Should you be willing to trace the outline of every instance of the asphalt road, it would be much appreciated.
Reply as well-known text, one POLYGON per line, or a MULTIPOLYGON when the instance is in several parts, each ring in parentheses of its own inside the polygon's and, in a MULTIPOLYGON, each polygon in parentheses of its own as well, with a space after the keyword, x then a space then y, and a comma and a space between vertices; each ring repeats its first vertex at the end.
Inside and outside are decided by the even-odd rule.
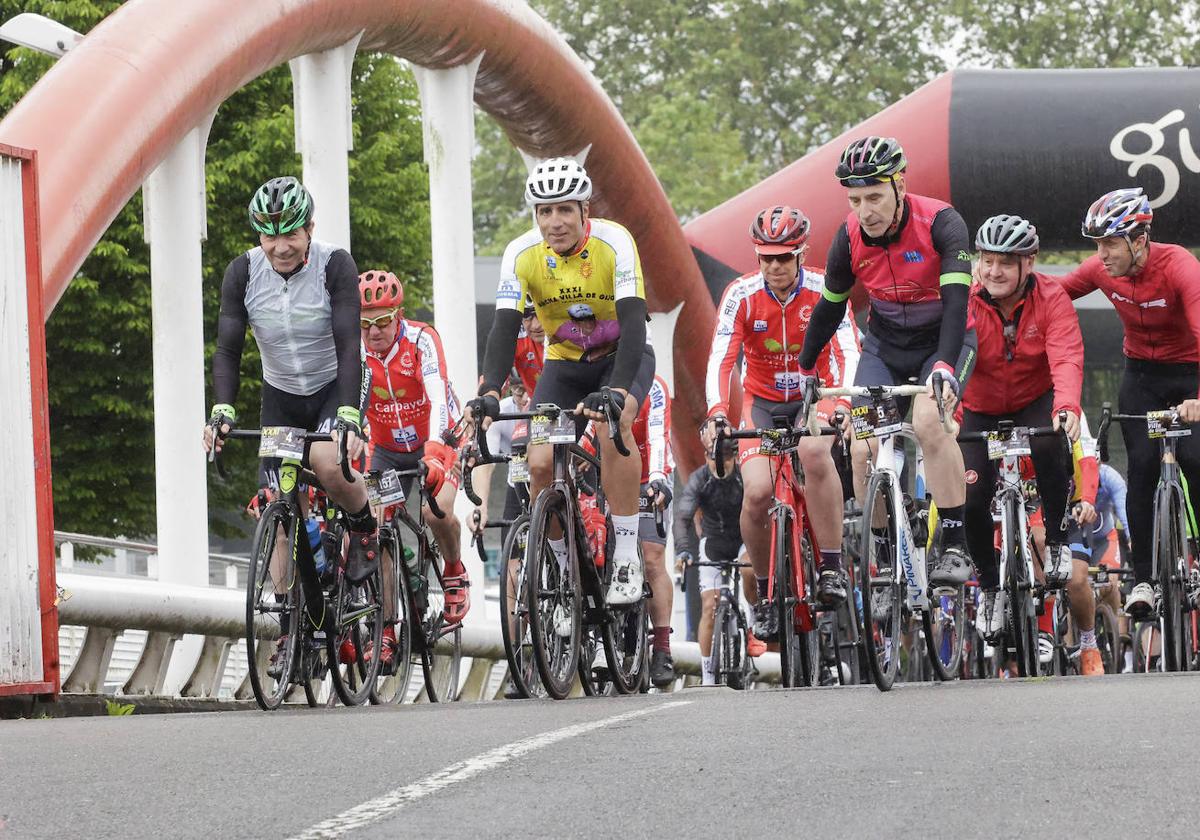
POLYGON ((885 696, 872 687, 734 692, 724 689, 690 689, 667 695, 465 705, 0 721, 0 838, 356 838, 673 837, 1176 838, 1200 836, 1197 771, 1200 766, 1200 675, 1144 675, 900 686, 885 696))

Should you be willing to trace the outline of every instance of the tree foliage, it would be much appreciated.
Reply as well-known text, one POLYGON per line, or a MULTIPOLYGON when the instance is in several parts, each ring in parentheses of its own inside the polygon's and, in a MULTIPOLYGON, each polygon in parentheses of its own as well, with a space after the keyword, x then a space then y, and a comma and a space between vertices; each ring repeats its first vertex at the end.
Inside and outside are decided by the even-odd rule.
MULTIPOLYGON (((79 271, 46 325, 56 526, 61 529, 106 535, 151 536, 155 528, 154 435, 149 250, 143 242, 141 192, 132 196, 79 271)), ((412 74, 392 57, 363 53, 355 57, 353 93, 355 149, 350 158, 352 248, 360 267, 386 267, 411 280, 406 291, 415 304, 429 298, 430 271, 427 174, 422 159, 418 96, 412 74)), ((253 189, 273 175, 302 172, 294 141, 291 78, 287 67, 279 67, 246 85, 219 107, 207 149, 208 238, 203 250, 206 361, 214 349, 220 285, 227 262, 257 243, 246 222, 245 208, 253 189)), ((84 33, 121 4, 84 0, 0 0, 3 20, 23 11, 40 12, 84 33)), ((16 103, 53 62, 24 48, 9 48, 0 59, 0 118, 16 103)), ((230 458, 236 479, 228 484, 210 481, 210 512, 236 509, 249 495, 255 483, 254 456, 245 448, 230 458)), ((256 422, 261 368, 254 341, 248 341, 242 364, 242 384, 237 407, 247 423, 256 422)), ((165 434, 199 434, 200 416, 195 429, 163 430, 165 434)), ((320 236, 320 210, 317 206, 316 235, 320 236)))

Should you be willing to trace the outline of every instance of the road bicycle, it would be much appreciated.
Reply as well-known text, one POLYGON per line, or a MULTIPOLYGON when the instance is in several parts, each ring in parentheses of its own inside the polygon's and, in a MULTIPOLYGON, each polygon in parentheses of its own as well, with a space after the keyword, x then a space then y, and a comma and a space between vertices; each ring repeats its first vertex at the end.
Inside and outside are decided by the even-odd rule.
MULTIPOLYGON (((798 450, 801 440, 813 433, 793 425, 786 417, 776 417, 777 427, 731 430, 722 424, 715 435, 712 452, 718 478, 725 476, 725 442, 731 440, 758 439, 759 453, 771 458, 774 477, 773 502, 767 513, 771 526, 771 549, 769 565, 767 599, 778 616, 781 682, 786 687, 819 685, 821 664, 820 641, 817 614, 827 608, 818 602, 816 591, 818 579, 815 560, 820 550, 808 515, 798 450)), ((835 434, 833 429, 823 429, 819 434, 835 434)))
POLYGON ((694 565, 712 567, 718 569, 718 585, 714 614, 712 648, 714 677, 718 685, 725 685, 738 690, 745 689, 749 684, 754 668, 748 653, 747 646, 750 630, 740 603, 740 581, 739 568, 749 568, 750 564, 742 562, 735 558, 726 560, 710 560, 696 561, 694 565))
MULTIPOLYGON (((300 496, 301 483, 320 487, 314 475, 302 468, 306 443, 332 440, 332 436, 289 427, 265 427, 260 430, 230 430, 223 438, 260 440, 259 457, 280 458, 279 495, 262 510, 254 536, 248 569, 245 634, 250 682, 257 704, 264 710, 277 709, 295 684, 301 684, 309 706, 322 705, 321 684, 328 675, 338 699, 348 707, 365 702, 375 683, 379 665, 378 656, 368 661, 363 655, 369 644, 379 651, 383 625, 379 570, 360 583, 353 583, 344 575, 349 529, 346 512, 335 505, 319 504, 323 525, 322 548, 330 568, 324 579, 318 574, 300 496), (274 656, 269 646, 261 644, 262 639, 278 640, 274 656)), ((346 451, 347 435, 342 427, 338 457, 345 479, 354 481, 346 451)), ((215 445, 208 456, 221 468, 215 445)), ((209 424, 217 435, 221 417, 209 424)))
MULTIPOLYGON (((911 425, 901 420, 895 398, 927 393, 922 385, 819 388, 819 398, 850 397, 868 401, 851 410, 851 422, 858 440, 875 440, 863 508, 857 582, 861 591, 862 639, 867 665, 875 684, 881 691, 891 690, 899 671, 909 615, 920 620, 929 664, 938 680, 955 679, 961 659, 964 634, 965 603, 964 586, 929 588, 926 565, 929 504, 921 448, 911 425), (906 456, 905 444, 911 444, 913 456, 906 456)), ((942 414, 943 427, 952 431, 953 421, 942 414)))
POLYGON ((1132 415, 1112 413, 1111 402, 1102 405, 1101 421, 1097 436, 1102 461, 1108 458, 1108 433, 1112 422, 1137 424, 1150 438, 1158 441, 1160 450, 1160 473, 1153 504, 1152 575, 1155 595, 1151 616, 1157 620, 1162 636, 1163 664, 1166 671, 1184 671, 1195 668, 1199 644, 1194 607, 1200 597, 1200 574, 1187 537, 1186 499, 1176 454, 1177 438, 1192 435, 1190 425, 1182 422, 1177 411, 1172 409, 1132 415))

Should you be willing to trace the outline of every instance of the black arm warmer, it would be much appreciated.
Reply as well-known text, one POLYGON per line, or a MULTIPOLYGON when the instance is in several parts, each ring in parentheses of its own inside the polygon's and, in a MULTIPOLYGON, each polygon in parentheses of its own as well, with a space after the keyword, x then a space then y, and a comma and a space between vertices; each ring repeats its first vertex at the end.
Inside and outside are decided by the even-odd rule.
POLYGON ((969 295, 969 287, 961 284, 951 284, 940 287, 943 307, 937 358, 955 368, 964 343, 969 295))
POLYGON ((333 337, 338 360, 337 391, 340 406, 359 406, 362 371, 360 320, 361 308, 357 266, 349 253, 339 249, 332 254, 326 267, 326 287, 330 295, 333 337))
POLYGON ((249 275, 249 260, 247 254, 242 254, 230 263, 223 277, 218 325, 217 345, 212 362, 212 382, 214 402, 234 406, 240 383, 240 365, 248 322, 244 299, 249 275))
POLYGON ((638 297, 628 297, 616 301, 617 318, 620 328, 620 332, 617 349, 609 386, 628 391, 637 373, 645 353, 647 312, 646 300, 638 297))
MULTIPOLYGON (((699 505, 699 493, 704 483, 707 466, 702 466, 691 474, 681 494, 673 503, 673 532, 676 554, 688 552, 695 558, 698 552, 698 539, 695 528, 694 517, 699 505)), ((734 468, 730 463, 729 468, 734 468)))
POLYGON ((494 391, 499 394, 506 379, 512 368, 516 350, 516 344, 522 321, 522 311, 504 309, 496 311, 492 327, 487 340, 483 369, 483 379, 478 392, 481 395, 489 391, 494 391))

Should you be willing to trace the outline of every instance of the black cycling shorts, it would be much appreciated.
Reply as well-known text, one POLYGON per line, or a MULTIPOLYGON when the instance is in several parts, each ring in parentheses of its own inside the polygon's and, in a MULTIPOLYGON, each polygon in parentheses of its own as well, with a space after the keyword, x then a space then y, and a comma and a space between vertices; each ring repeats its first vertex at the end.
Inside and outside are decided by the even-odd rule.
MULTIPOLYGON (((863 338, 860 358, 856 370, 854 385, 860 387, 884 385, 925 384, 938 360, 936 347, 924 347, 901 349, 881 341, 877 336, 869 332, 863 338)), ((960 386, 960 395, 965 388, 976 361, 978 344, 975 330, 968 328, 964 336, 964 343, 955 367, 955 374, 960 386)), ((896 398, 901 417, 906 416, 911 402, 911 398, 896 398)), ((869 398, 854 398, 851 402, 855 405, 869 404, 869 398)))
MULTIPOLYGON (((533 394, 532 405, 553 404, 571 410, 587 396, 608 384, 617 355, 613 353, 602 359, 593 361, 546 360, 543 371, 533 394)), ((640 365, 628 392, 640 407, 645 399, 653 382, 655 371, 655 357, 653 348, 647 344, 640 365)), ((587 423, 587 418, 576 417, 577 435, 581 435, 587 423)))
MULTIPOLYGON (((335 379, 311 395, 297 395, 275 388, 264 381, 262 387, 260 418, 260 427, 285 426, 304 429, 311 432, 329 433, 335 424, 338 407, 337 383, 335 379)), ((278 458, 263 458, 260 463, 260 486, 278 487, 278 471, 282 460, 278 458)), ((307 466, 309 444, 306 443, 304 462, 307 466)))

